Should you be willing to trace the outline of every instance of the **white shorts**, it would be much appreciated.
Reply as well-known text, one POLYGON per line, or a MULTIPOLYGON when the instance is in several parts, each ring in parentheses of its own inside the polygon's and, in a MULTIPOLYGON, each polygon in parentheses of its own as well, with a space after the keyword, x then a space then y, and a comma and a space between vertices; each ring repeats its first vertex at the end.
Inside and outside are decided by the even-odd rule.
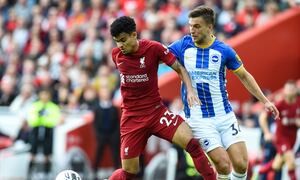
POLYGON ((193 132, 194 138, 198 139, 204 151, 208 152, 218 147, 222 147, 227 150, 231 145, 236 143, 245 141, 242 136, 242 133, 239 127, 235 114, 231 112, 223 116, 214 117, 210 118, 201 118, 196 116, 192 116, 186 119, 186 121, 191 128, 193 132))

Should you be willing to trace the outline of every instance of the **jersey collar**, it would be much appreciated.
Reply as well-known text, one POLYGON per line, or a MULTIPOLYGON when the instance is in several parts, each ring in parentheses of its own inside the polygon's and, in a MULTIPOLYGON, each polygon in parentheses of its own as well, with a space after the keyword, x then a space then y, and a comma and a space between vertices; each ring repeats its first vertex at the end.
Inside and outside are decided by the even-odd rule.
POLYGON ((213 38, 212 39, 208 44, 204 45, 200 45, 195 42, 194 41, 195 46, 199 47, 200 48, 207 48, 211 46, 214 42, 216 38, 213 34, 209 35, 213 38))

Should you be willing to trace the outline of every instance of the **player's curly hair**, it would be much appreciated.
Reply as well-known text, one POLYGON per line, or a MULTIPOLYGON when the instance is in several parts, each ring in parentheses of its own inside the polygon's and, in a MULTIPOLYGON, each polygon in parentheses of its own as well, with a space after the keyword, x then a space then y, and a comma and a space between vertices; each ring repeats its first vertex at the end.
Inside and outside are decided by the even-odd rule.
POLYGON ((122 16, 113 21, 113 22, 110 26, 110 32, 113 37, 115 37, 122 33, 127 33, 129 34, 136 31, 136 24, 133 18, 126 16, 122 16))
POLYGON ((204 19, 207 24, 211 24, 214 25, 215 21, 215 14, 213 10, 213 9, 210 8, 206 6, 199 6, 197 7, 190 12, 188 17, 191 18, 202 17, 204 19))

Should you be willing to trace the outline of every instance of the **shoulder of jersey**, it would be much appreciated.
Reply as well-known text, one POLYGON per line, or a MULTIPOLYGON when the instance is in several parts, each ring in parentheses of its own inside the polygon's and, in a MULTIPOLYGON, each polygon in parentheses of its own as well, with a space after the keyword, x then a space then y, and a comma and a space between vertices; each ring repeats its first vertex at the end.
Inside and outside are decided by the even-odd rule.
POLYGON ((114 54, 120 52, 120 49, 118 47, 114 47, 112 50, 112 54, 114 54))

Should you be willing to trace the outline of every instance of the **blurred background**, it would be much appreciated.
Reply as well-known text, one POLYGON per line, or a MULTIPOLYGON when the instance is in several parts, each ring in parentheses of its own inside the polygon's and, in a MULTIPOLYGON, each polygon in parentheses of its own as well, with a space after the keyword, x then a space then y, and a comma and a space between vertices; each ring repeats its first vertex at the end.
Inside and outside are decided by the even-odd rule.
MULTIPOLYGON (((246 67, 254 76, 266 95, 275 102, 283 98, 282 89, 284 83, 290 79, 296 79, 299 93, 300 80, 300 0, 294 0, 0 0, 0 174, 0 180, 47 179, 52 179, 63 169, 74 169, 85 179, 104 179, 110 176, 113 170, 120 167, 119 150, 119 130, 120 108, 119 75, 111 59, 111 50, 115 45, 109 33, 109 25, 116 17, 127 15, 135 18, 139 38, 152 39, 168 45, 188 33, 188 11, 199 5, 205 5, 214 9, 216 13, 215 35, 233 47, 242 59, 246 67), (45 107, 38 104, 43 99, 50 105, 45 107), (49 123, 43 124, 40 119, 45 119, 49 123), (32 151, 30 147, 35 147, 37 151, 32 151), (48 95, 42 94, 46 89, 48 95)), ((263 138, 258 120, 263 107, 255 98, 249 95, 238 79, 229 72, 227 85, 229 93, 229 98, 243 130, 248 148, 250 161, 248 179, 261 179, 259 169, 264 161, 266 154, 263 138)), ((151 137, 141 159, 141 168, 140 179, 188 179, 199 178, 184 152, 164 141, 151 137)), ((182 106, 179 91, 180 82, 176 74, 168 66, 160 65, 159 72, 159 84, 162 98, 172 111, 180 114, 182 106)), ((297 139, 295 150, 296 157, 300 156, 297 139)), ((287 179, 284 169, 282 179, 287 179)))

